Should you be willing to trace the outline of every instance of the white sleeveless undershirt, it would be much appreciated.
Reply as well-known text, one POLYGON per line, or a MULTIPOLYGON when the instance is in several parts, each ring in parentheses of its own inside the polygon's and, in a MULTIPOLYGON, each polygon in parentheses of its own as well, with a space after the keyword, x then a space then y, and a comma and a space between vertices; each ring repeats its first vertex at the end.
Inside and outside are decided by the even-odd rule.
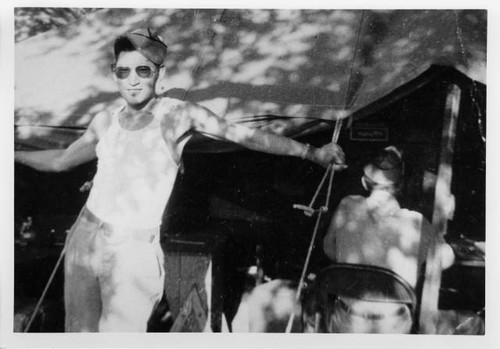
POLYGON ((113 115, 111 124, 96 146, 96 152, 98 160, 96 173, 87 203, 88 209, 102 220, 117 226, 123 226, 129 228, 152 228, 160 225, 163 212, 173 189, 178 170, 178 166, 173 159, 161 133, 160 118, 157 114, 150 123, 141 129, 132 131, 122 128, 119 122, 119 115, 123 107, 113 115))

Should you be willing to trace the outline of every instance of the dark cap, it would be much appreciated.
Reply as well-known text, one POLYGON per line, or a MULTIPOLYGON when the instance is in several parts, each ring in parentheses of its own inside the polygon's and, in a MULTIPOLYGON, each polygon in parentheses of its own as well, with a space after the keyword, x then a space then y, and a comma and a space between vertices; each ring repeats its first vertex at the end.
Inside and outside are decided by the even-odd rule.
POLYGON ((394 146, 389 146, 382 150, 377 157, 364 167, 364 175, 376 184, 383 185, 394 185, 400 182, 403 172, 403 168, 402 155, 399 149, 394 146))
MULTIPOLYGON (((142 28, 131 31, 124 36, 129 40, 138 52, 151 61, 157 65, 161 65, 166 57, 167 51, 167 46, 160 37, 156 34, 149 28, 142 28)), ((115 46, 115 54, 116 52, 116 44, 115 46)))

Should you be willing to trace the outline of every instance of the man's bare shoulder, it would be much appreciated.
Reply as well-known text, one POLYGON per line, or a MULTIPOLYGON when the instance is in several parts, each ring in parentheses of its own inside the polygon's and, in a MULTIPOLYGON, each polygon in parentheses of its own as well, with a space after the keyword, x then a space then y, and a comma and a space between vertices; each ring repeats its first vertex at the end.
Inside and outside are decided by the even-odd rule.
POLYGON ((187 111, 189 107, 190 103, 186 101, 166 96, 160 96, 156 98, 155 103, 152 109, 153 114, 160 118, 163 126, 168 128, 175 127, 186 124, 187 120, 186 119, 189 114, 187 111))
MULTIPOLYGON (((366 206, 366 198, 360 195, 350 195, 343 198, 339 204, 335 209, 335 213, 338 215, 342 214, 346 214, 348 215, 361 212, 360 208, 366 206)), ((366 209, 361 210, 365 211, 366 209)))
POLYGON ((366 198, 360 195, 351 195, 344 197, 336 208, 332 217, 331 229, 343 229, 348 222, 357 221, 362 219, 366 216, 367 208, 366 202, 366 198))
POLYGON ((419 231, 424 230, 422 231, 427 231, 431 229, 430 223, 424 215, 420 212, 407 209, 401 209, 398 214, 398 216, 401 222, 405 222, 410 225, 415 229, 419 231))
POLYGON ((358 195, 350 195, 345 197, 344 197, 341 202, 340 205, 347 206, 358 205, 362 204, 366 202, 366 198, 364 196, 358 195))
POLYGON ((215 115, 211 110, 204 106, 192 101, 166 96, 157 96, 154 108, 154 113, 158 112, 166 114, 169 114, 174 117, 193 118, 209 116, 213 116, 215 115))
POLYGON ((112 121, 113 115, 117 114, 111 110, 104 110, 99 112, 94 116, 94 117, 89 126, 89 129, 93 132, 99 137, 108 129, 112 121))
POLYGON ((107 110, 102 110, 95 115, 94 120, 98 123, 105 123, 110 122, 114 114, 116 114, 116 112, 115 111, 107 110))
POLYGON ((180 99, 167 96, 158 96, 156 99, 156 103, 155 107, 154 107, 156 111, 166 112, 184 109, 189 108, 189 107, 194 104, 190 102, 185 100, 180 99))
POLYGON ((409 209, 404 208, 400 210, 399 213, 401 216, 411 220, 418 221, 422 220, 424 217, 420 212, 411 210, 409 209))

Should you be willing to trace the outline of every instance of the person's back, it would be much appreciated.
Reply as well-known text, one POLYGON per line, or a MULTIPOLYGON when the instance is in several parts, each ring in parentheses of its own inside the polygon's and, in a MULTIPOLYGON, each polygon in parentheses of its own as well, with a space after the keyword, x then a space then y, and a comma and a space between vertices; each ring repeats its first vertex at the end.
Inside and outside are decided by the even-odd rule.
MULTIPOLYGON (((403 166, 401 155, 395 147, 387 147, 377 157, 365 166, 362 184, 370 194, 367 198, 360 196, 349 196, 343 199, 337 208, 323 242, 323 248, 326 255, 335 262, 378 266, 391 270, 405 279, 415 289, 425 259, 430 237, 433 232, 430 223, 420 213, 401 208, 396 198, 401 182, 403 166)), ((334 313, 331 319, 331 331, 336 332, 403 333, 409 333, 412 322, 410 311, 406 305, 396 303, 364 301, 340 296, 336 300, 334 313)), ((444 261, 443 268, 450 266, 453 261, 452 256, 444 261)))
POLYGON ((338 207, 329 229, 329 233, 325 238, 323 247, 326 255, 331 259, 341 263, 364 264, 378 266, 392 270, 401 276, 414 287, 416 286, 417 276, 420 271, 419 267, 423 261, 425 249, 430 231, 430 223, 419 213, 405 209, 401 209, 398 202, 392 195, 382 192, 374 192, 370 197, 350 196, 344 198, 338 207))

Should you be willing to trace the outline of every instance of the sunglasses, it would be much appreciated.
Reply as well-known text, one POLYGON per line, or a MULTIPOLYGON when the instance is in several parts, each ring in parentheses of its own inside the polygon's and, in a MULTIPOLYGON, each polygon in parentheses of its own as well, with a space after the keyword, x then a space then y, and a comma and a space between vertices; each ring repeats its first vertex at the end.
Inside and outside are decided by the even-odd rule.
MULTIPOLYGON (((135 71, 137 76, 141 78, 147 79, 152 77, 156 71, 156 70, 146 65, 142 65, 144 66, 139 66, 135 67, 135 71)), ((129 76, 131 72, 131 68, 129 67, 123 67, 112 65, 112 70, 117 78, 120 79, 125 79, 129 76)))

